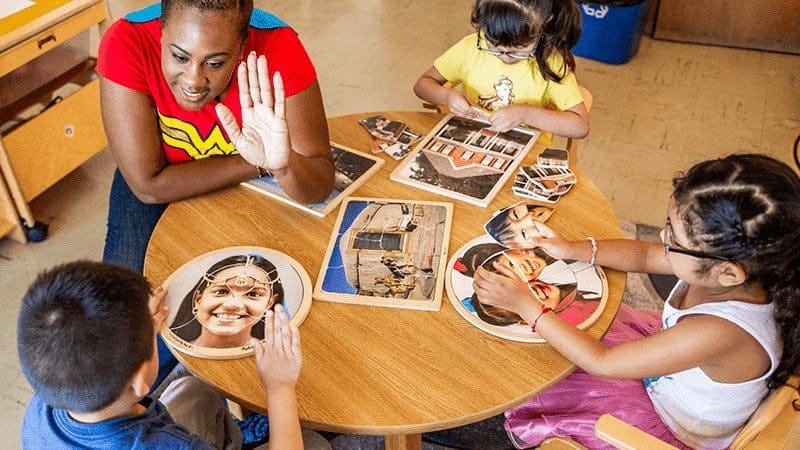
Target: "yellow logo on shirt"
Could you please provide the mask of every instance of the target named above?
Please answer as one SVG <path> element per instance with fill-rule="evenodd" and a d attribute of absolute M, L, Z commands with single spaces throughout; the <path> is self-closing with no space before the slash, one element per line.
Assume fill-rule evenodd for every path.
<path fill-rule="evenodd" d="M 163 141 L 168 145 L 182 150 L 193 159 L 200 159 L 217 155 L 228 155 L 237 153 L 234 145 L 226 140 L 222 131 L 216 124 L 207 137 L 202 137 L 196 127 L 192 124 L 173 117 L 169 117 L 159 113 L 159 122 Z"/>

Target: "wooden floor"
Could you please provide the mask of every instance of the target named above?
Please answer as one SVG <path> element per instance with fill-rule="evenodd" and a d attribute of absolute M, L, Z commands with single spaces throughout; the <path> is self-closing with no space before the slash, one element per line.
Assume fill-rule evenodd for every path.
<path fill-rule="evenodd" d="M 644 36 L 637 55 L 626 64 L 613 66 L 578 57 L 577 79 L 594 94 L 590 136 L 580 144 L 579 163 L 610 200 L 620 218 L 662 226 L 673 173 L 699 161 L 735 152 L 763 152 L 792 164 L 792 145 L 800 130 L 800 56 L 657 41 Z M 256 6 L 272 11 L 295 27 L 316 65 L 328 116 L 367 111 L 422 108 L 411 89 L 415 80 L 441 52 L 471 30 L 468 19 L 471 0 L 432 1 L 428 0 L 300 0 L 296 1 L 256 0 Z M 0 436 L 5 448 L 19 448 L 19 432 L 24 409 L 32 393 L 17 364 L 15 333 L 19 299 L 38 271 L 55 263 L 80 258 L 101 259 L 104 236 L 108 193 L 114 165 L 107 152 L 101 153 L 32 203 L 36 218 L 50 224 L 49 238 L 42 243 L 22 245 L 8 239 L 0 239 L 0 296 L 6 309 L 0 333 L 0 406 L 5 420 L 0 421 Z M 112 2 L 112 16 L 118 17 L 130 10 L 150 4 L 152 0 L 122 0 Z"/>

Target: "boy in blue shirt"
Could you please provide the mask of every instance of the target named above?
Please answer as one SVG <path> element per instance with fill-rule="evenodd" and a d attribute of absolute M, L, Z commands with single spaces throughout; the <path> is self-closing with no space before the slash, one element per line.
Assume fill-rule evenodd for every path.
<path fill-rule="evenodd" d="M 237 449 L 241 447 L 241 433 L 217 394 L 195 377 L 180 378 L 169 385 L 158 401 L 147 395 L 159 369 L 155 337 L 168 314 L 163 302 L 166 291 L 160 288 L 152 294 L 148 281 L 141 275 L 129 269 L 98 262 L 79 261 L 58 266 L 40 274 L 24 296 L 17 325 L 18 352 L 23 371 L 35 393 L 26 411 L 22 429 L 23 448 L 162 449 Z M 294 390 L 299 375 L 301 360 L 298 330 L 290 326 L 281 308 L 265 319 L 266 344 L 256 341 L 256 362 L 262 382 L 268 389 L 272 444 L 286 449 L 303 448 Z"/>

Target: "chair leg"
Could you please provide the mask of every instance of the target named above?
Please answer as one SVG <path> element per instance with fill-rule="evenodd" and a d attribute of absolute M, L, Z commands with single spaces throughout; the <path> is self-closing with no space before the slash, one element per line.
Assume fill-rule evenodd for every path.
<path fill-rule="evenodd" d="M 237 403 L 231 400 L 226 398 L 227 407 L 232 416 L 238 420 L 244 420 L 251 412 Z"/>
<path fill-rule="evenodd" d="M 566 148 L 568 152 L 568 162 L 571 167 L 577 164 L 578 143 L 576 139 L 568 138 L 566 144 Z"/>
<path fill-rule="evenodd" d="M 541 442 L 537 449 L 542 450 L 587 450 L 587 448 L 571 439 L 567 438 L 559 437 L 552 437 L 548 438 Z"/>

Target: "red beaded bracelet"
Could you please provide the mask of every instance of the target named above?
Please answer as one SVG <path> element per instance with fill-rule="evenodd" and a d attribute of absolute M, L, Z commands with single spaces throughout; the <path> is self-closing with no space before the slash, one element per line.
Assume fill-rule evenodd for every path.
<path fill-rule="evenodd" d="M 548 307 L 544 306 L 546 307 L 543 307 L 540 313 L 533 322 L 531 326 L 531 330 L 532 332 L 536 332 L 536 326 L 538 322 L 538 320 L 546 313 L 551 312 L 554 310 L 552 308 Z"/>

